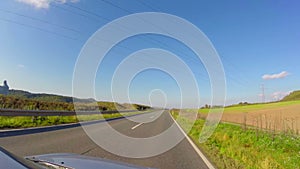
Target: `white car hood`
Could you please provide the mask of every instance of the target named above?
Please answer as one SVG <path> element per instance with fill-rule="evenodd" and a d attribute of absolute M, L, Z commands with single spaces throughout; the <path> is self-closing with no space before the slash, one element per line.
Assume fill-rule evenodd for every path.
<path fill-rule="evenodd" d="M 25 158 L 30 160 L 33 161 L 42 161 L 57 165 L 67 167 L 65 168 L 85 169 L 114 169 L 147 169 L 145 168 L 132 165 L 124 163 L 117 162 L 109 160 L 98 158 L 90 157 L 74 154 L 68 154 L 60 153 L 58 154 L 49 154 L 33 156 L 25 157 Z"/>

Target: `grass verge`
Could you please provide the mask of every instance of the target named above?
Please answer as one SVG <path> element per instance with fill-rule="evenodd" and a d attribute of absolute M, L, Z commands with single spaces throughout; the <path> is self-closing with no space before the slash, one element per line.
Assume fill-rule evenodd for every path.
<path fill-rule="evenodd" d="M 210 138 L 206 142 L 202 143 L 198 141 L 200 133 L 205 121 L 201 119 L 197 119 L 192 128 L 188 133 L 188 134 L 196 144 L 218 168 L 239 168 L 256 169 L 260 168 L 265 169 L 273 168 L 286 169 L 300 169 L 300 138 L 295 136 L 290 136 L 282 134 L 279 134 L 275 136 L 267 132 L 258 131 L 251 129 L 244 130 L 239 126 L 221 123 Z M 190 123 L 189 119 L 178 116 L 175 113 L 171 113 L 176 119 L 183 129 Z"/>
<path fill-rule="evenodd" d="M 50 126 L 54 125 L 72 123 L 76 123 L 82 121 L 88 121 L 106 119 L 115 118 L 123 116 L 127 116 L 136 114 L 140 114 L 142 112 L 127 112 L 122 114 L 118 113 L 109 114 L 97 115 L 89 115 L 69 116 L 47 116 L 27 117 L 22 116 L 18 117 L 1 117 L 0 115 L 0 129 L 25 128 L 32 127 Z"/>

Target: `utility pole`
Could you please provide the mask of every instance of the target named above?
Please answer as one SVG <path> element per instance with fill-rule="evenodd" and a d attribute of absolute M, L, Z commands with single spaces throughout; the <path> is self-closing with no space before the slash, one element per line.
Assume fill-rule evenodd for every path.
<path fill-rule="evenodd" d="M 265 103 L 265 89 L 264 84 L 261 85 L 262 93 L 262 103 Z"/>

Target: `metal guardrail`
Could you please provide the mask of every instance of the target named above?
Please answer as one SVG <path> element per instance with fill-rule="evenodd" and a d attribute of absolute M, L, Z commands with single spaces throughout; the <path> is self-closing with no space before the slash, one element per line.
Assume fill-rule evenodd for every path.
<path fill-rule="evenodd" d="M 0 116 L 67 116 L 86 115 L 103 114 L 122 113 L 131 112 L 135 112 L 139 110 L 124 110 L 120 111 L 116 110 L 108 111 L 70 111 L 62 111 L 44 110 L 28 110 L 10 109 L 0 109 Z"/>

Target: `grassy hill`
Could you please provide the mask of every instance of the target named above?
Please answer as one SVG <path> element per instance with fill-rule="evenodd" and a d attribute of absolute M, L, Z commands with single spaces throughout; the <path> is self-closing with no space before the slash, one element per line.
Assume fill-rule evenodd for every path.
<path fill-rule="evenodd" d="M 299 91 L 295 91 L 291 93 L 282 99 L 281 101 L 291 101 L 300 100 L 300 89 Z"/>
<path fill-rule="evenodd" d="M 25 99 L 29 99 L 41 101 L 59 102 L 73 103 L 73 98 L 68 96 L 64 96 L 51 94 L 39 93 L 38 94 L 32 93 L 26 91 L 20 90 L 9 90 L 8 96 L 11 96 Z M 81 99 L 75 98 L 75 101 L 78 102 L 93 102 L 96 100 L 92 99 Z"/>

